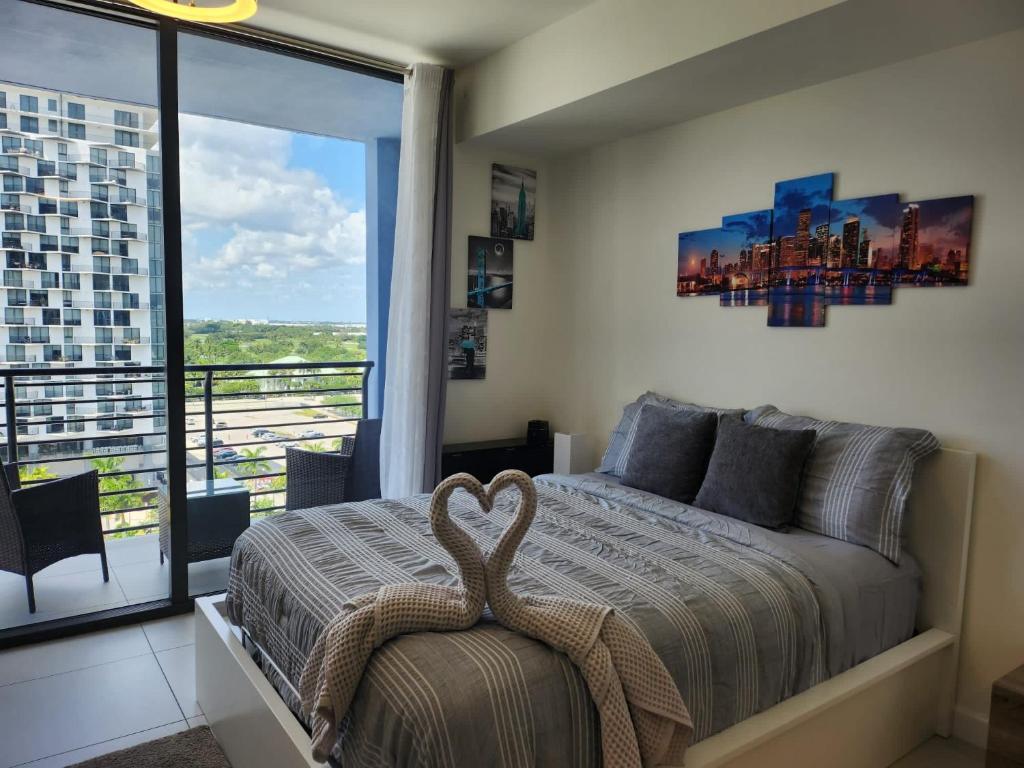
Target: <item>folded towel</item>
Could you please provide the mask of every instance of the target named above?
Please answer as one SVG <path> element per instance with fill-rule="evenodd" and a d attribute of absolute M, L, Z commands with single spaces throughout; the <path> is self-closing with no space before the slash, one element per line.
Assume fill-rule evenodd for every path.
<path fill-rule="evenodd" d="M 600 717 L 603 765 L 607 768 L 671 765 L 681 766 L 693 729 L 691 718 L 673 679 L 646 639 L 616 615 L 610 607 L 553 597 L 518 597 L 508 589 L 507 574 L 516 552 L 535 516 L 537 501 L 536 489 L 527 475 L 517 471 L 505 471 L 494 478 L 487 491 L 492 500 L 504 487 L 517 486 L 521 496 L 516 514 L 486 562 L 487 600 L 496 619 L 507 628 L 538 640 L 566 654 L 582 672 Z"/>
<path fill-rule="evenodd" d="M 482 485 L 469 474 L 457 474 L 444 480 L 433 492 L 430 510 L 431 524 L 435 537 L 455 559 L 461 578 L 460 587 L 411 583 L 385 586 L 348 603 L 320 634 L 306 662 L 300 681 L 303 713 L 311 720 L 313 757 L 320 762 L 326 761 L 337 739 L 338 727 L 347 712 L 372 652 L 391 637 L 412 632 L 461 630 L 473 626 L 479 619 L 485 603 L 485 581 L 482 555 L 473 540 L 448 517 L 447 500 L 457 488 L 463 488 L 476 497 L 485 511 L 490 509 L 491 501 Z"/>
<path fill-rule="evenodd" d="M 538 640 L 566 654 L 581 670 L 600 716 L 603 763 L 606 768 L 633 768 L 681 763 L 693 728 L 690 716 L 669 673 L 647 641 L 607 607 L 554 597 L 516 597 L 507 587 L 507 572 L 536 511 L 536 491 L 528 475 L 514 470 L 500 473 L 486 490 L 475 478 L 464 474 L 450 476 L 434 489 L 429 516 L 436 539 L 454 556 L 462 580 L 459 586 L 412 584 L 388 585 L 346 604 L 340 614 L 328 624 L 315 643 L 300 680 L 303 710 L 311 722 L 314 760 L 327 760 L 372 652 L 385 641 L 400 634 L 424 631 L 453 631 L 466 629 L 478 622 L 485 602 L 489 602 L 496 619 L 508 628 Z M 447 504 L 452 492 L 461 487 L 471 493 L 488 512 L 500 490 L 517 486 L 521 496 L 516 514 L 486 563 L 472 539 L 449 518 Z"/>

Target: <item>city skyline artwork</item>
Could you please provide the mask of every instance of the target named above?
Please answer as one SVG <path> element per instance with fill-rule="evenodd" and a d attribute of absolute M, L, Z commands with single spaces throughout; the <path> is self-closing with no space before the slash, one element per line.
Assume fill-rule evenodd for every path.
<path fill-rule="evenodd" d="M 884 305 L 892 303 L 895 287 L 955 286 L 968 284 L 970 236 L 973 216 L 973 195 L 905 202 L 895 193 L 833 201 L 833 173 L 824 173 L 776 183 L 773 209 L 724 216 L 720 227 L 679 233 L 677 253 L 677 297 L 718 296 L 721 306 L 768 306 L 768 325 L 778 327 L 824 327 L 827 305 Z"/>

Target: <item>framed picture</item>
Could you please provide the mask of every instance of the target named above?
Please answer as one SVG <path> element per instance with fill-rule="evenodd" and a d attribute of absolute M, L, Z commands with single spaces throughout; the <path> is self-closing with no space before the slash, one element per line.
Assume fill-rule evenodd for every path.
<path fill-rule="evenodd" d="M 895 262 L 897 229 L 900 213 L 899 197 L 896 193 L 835 201 L 831 203 L 829 233 L 826 251 L 825 295 L 827 305 L 861 305 L 890 304 L 892 300 L 893 267 Z"/>
<path fill-rule="evenodd" d="M 534 240 L 534 233 L 537 176 L 535 171 L 499 164 L 492 165 L 491 236 L 497 238 L 509 238 L 525 240 Z"/>
<path fill-rule="evenodd" d="M 912 286 L 963 286 L 968 284 L 970 239 L 973 216 L 973 196 L 967 195 L 906 203 L 901 210 L 898 235 L 896 284 Z"/>
<path fill-rule="evenodd" d="M 825 325 L 825 298 L 824 287 L 825 253 L 829 235 L 830 209 L 833 185 L 833 173 L 825 173 L 776 183 L 772 225 L 773 249 L 768 294 L 769 312 L 768 325 L 784 327 L 820 327 Z"/>
<path fill-rule="evenodd" d="M 449 313 L 447 335 L 447 346 L 449 379 L 484 379 L 486 375 L 487 343 L 487 310 L 468 308 L 450 308 Z"/>
<path fill-rule="evenodd" d="M 722 220 L 722 242 L 719 261 L 722 271 L 720 302 L 721 306 L 765 306 L 768 302 L 768 284 L 771 262 L 772 210 L 768 209 L 726 216 Z"/>
<path fill-rule="evenodd" d="M 511 309 L 513 302 L 513 243 L 511 239 L 470 236 L 468 240 L 467 283 L 467 306 L 474 308 L 497 309 Z"/>

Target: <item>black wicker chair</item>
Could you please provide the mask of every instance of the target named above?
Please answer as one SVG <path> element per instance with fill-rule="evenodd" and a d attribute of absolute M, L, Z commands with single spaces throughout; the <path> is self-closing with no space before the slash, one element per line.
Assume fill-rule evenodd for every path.
<path fill-rule="evenodd" d="M 345 501 L 359 501 L 380 498 L 380 441 L 381 419 L 367 419 L 358 421 L 355 437 L 355 442 L 345 488 Z"/>
<path fill-rule="evenodd" d="M 285 509 L 290 510 L 301 509 L 379 497 L 379 442 L 380 420 L 359 420 L 355 436 L 343 437 L 340 452 L 317 452 L 294 448 L 286 448 L 286 471 L 287 485 Z"/>
<path fill-rule="evenodd" d="M 0 556 L 0 569 L 25 576 L 29 608 L 33 614 L 36 610 L 33 575 L 62 559 L 85 554 L 100 554 L 103 581 L 110 581 L 99 507 L 98 472 L 94 470 L 74 476 L 49 481 L 21 488 L 16 466 L 6 465 L 0 475 Z"/>

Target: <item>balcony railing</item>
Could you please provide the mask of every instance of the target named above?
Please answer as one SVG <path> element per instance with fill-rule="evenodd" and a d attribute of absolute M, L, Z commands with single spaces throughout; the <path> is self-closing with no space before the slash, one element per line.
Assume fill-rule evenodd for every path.
<path fill-rule="evenodd" d="M 163 367 L 116 364 L 75 369 L 13 367 L 0 370 L 4 396 L 3 422 L 0 426 L 0 460 L 15 460 L 26 485 L 95 468 L 99 470 L 101 507 L 105 535 L 126 536 L 156 528 L 157 495 L 166 473 L 166 395 L 162 389 L 166 372 Z M 353 432 L 356 420 L 367 417 L 367 387 L 373 361 L 283 364 L 193 365 L 185 367 L 186 413 L 186 466 L 189 479 L 235 478 L 249 489 L 252 515 L 264 515 L 283 509 L 286 490 L 285 446 L 296 445 L 315 450 L 336 450 L 343 436 Z M 23 414 L 27 405 L 50 405 L 53 414 L 29 416 Z M 64 387 L 63 396 L 42 398 L 43 388 Z M 115 410 L 99 414 L 99 408 Z"/>

